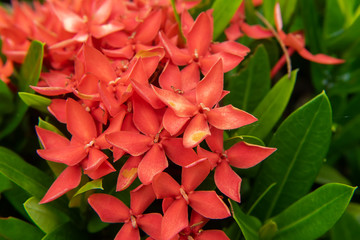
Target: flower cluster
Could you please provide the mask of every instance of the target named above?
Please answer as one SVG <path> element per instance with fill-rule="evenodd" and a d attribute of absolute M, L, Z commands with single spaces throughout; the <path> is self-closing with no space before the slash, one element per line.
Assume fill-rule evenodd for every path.
<path fill-rule="evenodd" d="M 138 178 L 142 184 L 130 192 L 131 201 L 130 208 L 113 195 L 101 193 L 92 194 L 87 201 L 104 222 L 124 224 L 115 239 L 139 239 L 141 229 L 153 239 L 228 239 L 220 230 L 200 230 L 209 219 L 222 219 L 230 216 L 230 210 L 215 190 L 196 190 L 213 169 L 215 183 L 220 193 L 240 203 L 241 178 L 232 168 L 251 168 L 276 151 L 272 148 L 240 142 L 227 149 L 223 148 L 223 131 L 241 127 L 257 121 L 254 116 L 231 105 L 222 106 L 221 101 L 229 92 L 224 90 L 224 74 L 238 65 L 251 50 L 235 41 L 241 34 L 239 30 L 253 38 L 273 37 L 273 33 L 260 27 L 246 24 L 242 5 L 226 33 L 230 40 L 222 42 L 213 42 L 213 19 L 211 10 L 199 14 L 194 20 L 187 10 L 200 1 L 176 1 L 176 11 L 181 15 L 178 23 L 169 0 L 151 1 L 80 0 L 72 1 L 50 0 L 42 4 L 35 2 L 33 7 L 13 1 L 13 12 L 9 14 L 0 8 L 0 32 L 3 43 L 3 52 L 7 58 L 6 64 L 0 63 L 2 79 L 6 81 L 13 68 L 13 62 L 21 64 L 32 39 L 45 42 L 46 50 L 44 60 L 47 72 L 42 73 L 39 84 L 32 87 L 37 93 L 51 97 L 52 101 L 47 110 L 60 122 L 64 123 L 71 137 L 67 138 L 57 133 L 38 127 L 36 131 L 43 147 L 37 153 L 44 159 L 66 165 L 65 169 L 57 178 L 40 202 L 45 203 L 52 201 L 80 185 L 83 174 L 90 179 L 98 179 L 118 170 L 116 191 L 124 191 Z M 337 60 L 323 55 L 314 56 L 305 49 L 303 37 L 293 34 L 285 34 L 282 30 L 280 13 L 278 7 L 275 11 L 277 31 L 285 45 L 311 60 L 333 62 Z M 155 199 L 162 200 L 162 213 L 144 213 Z M 113 166 L 116 161 L 122 161 L 120 170 Z M 189 206 L 193 210 L 189 221 L 188 213 Z M 176 173 L 177 168 L 181 170 L 181 179 Z M 262 1 L 253 1 L 259 5 Z"/>

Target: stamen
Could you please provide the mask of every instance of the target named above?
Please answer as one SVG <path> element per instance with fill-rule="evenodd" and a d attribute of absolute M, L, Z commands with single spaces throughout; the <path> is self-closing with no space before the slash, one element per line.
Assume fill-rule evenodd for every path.
<path fill-rule="evenodd" d="M 95 139 L 94 139 L 91 141 L 87 144 L 86 144 L 84 148 L 85 150 L 91 147 L 95 144 Z"/>
<path fill-rule="evenodd" d="M 210 111 L 210 108 L 206 107 L 203 103 L 201 103 L 199 104 L 202 110 L 205 111 Z"/>
<path fill-rule="evenodd" d="M 185 200 L 188 205 L 189 203 L 189 199 L 184 189 L 183 188 L 182 186 L 180 189 L 180 193 Z"/>
<path fill-rule="evenodd" d="M 198 51 L 196 48 L 194 51 L 194 56 L 197 61 L 199 57 Z"/>
<path fill-rule="evenodd" d="M 136 219 L 132 214 L 130 217 L 131 223 L 133 228 L 137 228 L 137 224 Z"/>
<path fill-rule="evenodd" d="M 171 87 L 175 93 L 182 94 L 185 92 L 179 89 L 177 89 L 173 86 L 171 86 Z"/>

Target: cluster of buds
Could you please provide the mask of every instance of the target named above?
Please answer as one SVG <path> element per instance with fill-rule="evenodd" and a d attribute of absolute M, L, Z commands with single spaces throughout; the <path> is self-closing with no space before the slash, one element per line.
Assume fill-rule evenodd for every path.
<path fill-rule="evenodd" d="M 141 229 L 153 239 L 229 239 L 221 230 L 201 230 L 209 219 L 222 219 L 231 216 L 228 206 L 214 190 L 196 190 L 213 169 L 215 183 L 220 193 L 240 203 L 241 178 L 231 168 L 248 168 L 258 164 L 276 149 L 240 142 L 226 150 L 223 146 L 223 131 L 238 128 L 256 121 L 254 116 L 231 105 L 221 106 L 221 99 L 230 92 L 224 90 L 224 73 L 236 67 L 251 50 L 233 40 L 218 43 L 212 42 L 213 32 L 213 19 L 211 10 L 199 14 L 194 21 L 188 10 L 200 1 L 176 1 L 176 11 L 180 14 L 181 30 L 169 1 L 81 0 L 72 1 L 50 0 L 42 4 L 35 2 L 33 7 L 13 1 L 13 13 L 0 9 L 0 32 L 3 43 L 2 53 L 7 57 L 6 67 L 8 76 L 13 62 L 22 63 L 31 40 L 39 40 L 45 43 L 44 63 L 48 71 L 41 74 L 41 79 L 37 86 L 31 86 L 37 93 L 51 97 L 52 101 L 48 110 L 59 122 L 65 124 L 71 138 L 67 138 L 57 133 L 38 127 L 36 131 L 43 147 L 37 151 L 41 158 L 66 165 L 65 169 L 57 178 L 40 202 L 45 203 L 52 201 L 80 185 L 81 179 L 85 174 L 89 179 L 100 179 L 118 170 L 116 191 L 124 191 L 138 178 L 142 184 L 130 192 L 131 203 L 130 208 L 114 196 L 102 193 L 93 193 L 87 200 L 104 222 L 124 224 L 115 239 L 139 239 Z M 162 213 L 144 213 L 155 199 L 162 200 Z M 121 169 L 116 169 L 112 164 L 120 160 Z M 181 185 L 177 175 L 181 170 Z M 188 214 L 189 206 L 192 210 L 190 220 Z"/>

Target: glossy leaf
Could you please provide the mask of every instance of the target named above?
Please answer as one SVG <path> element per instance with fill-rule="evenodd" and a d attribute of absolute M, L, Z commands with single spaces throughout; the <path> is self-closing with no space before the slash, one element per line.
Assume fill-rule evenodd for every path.
<path fill-rule="evenodd" d="M 35 227 L 35 226 L 28 223 L 19 219 L 12 217 L 8 217 L 10 218 L 0 218 L 0 237 L 5 239 L 14 240 L 35 239 L 41 239 L 44 235 L 41 231 L 41 230 Z"/>
<path fill-rule="evenodd" d="M 214 19 L 214 24 L 213 39 L 215 40 L 219 37 L 226 27 L 235 13 L 237 9 L 240 5 L 242 1 L 243 0 L 235 0 L 231 1 L 223 0 L 215 0 L 211 8 L 214 9 L 213 15 Z"/>
<path fill-rule="evenodd" d="M 297 74 L 297 70 L 294 70 L 291 74 L 290 80 L 287 75 L 281 78 L 262 100 L 256 108 L 252 114 L 259 120 L 248 126 L 237 129 L 236 135 L 250 135 L 255 136 L 262 139 L 268 135 L 282 115 L 286 107 L 289 100 L 295 84 Z"/>
<path fill-rule="evenodd" d="M 246 240 L 258 240 L 259 238 L 258 232 L 260 228 L 261 224 L 260 220 L 253 216 L 246 215 L 235 201 L 231 200 L 230 201 L 233 218 L 234 218 L 241 230 Z"/>
<path fill-rule="evenodd" d="M 31 197 L 24 203 L 24 207 L 26 211 L 32 220 L 43 232 L 48 233 L 49 233 L 55 230 L 59 225 L 63 224 L 68 221 L 69 221 L 69 219 L 59 211 L 47 205 L 43 205 L 39 204 L 39 199 L 38 201 L 35 197 Z"/>
<path fill-rule="evenodd" d="M 265 47 L 262 45 L 260 45 L 252 56 L 248 58 L 247 63 L 246 67 L 236 74 L 227 78 L 228 82 L 227 88 L 230 92 L 224 100 L 224 105 L 231 104 L 236 107 L 251 113 L 264 97 L 270 89 L 270 65 L 268 56 Z"/>
<path fill-rule="evenodd" d="M 20 81 L 19 83 L 20 87 L 20 91 L 26 91 L 28 92 L 30 88 L 28 87 L 31 85 L 36 86 L 39 79 L 42 67 L 44 51 L 44 46 L 45 44 L 35 40 L 31 44 L 20 70 Z"/>
<path fill-rule="evenodd" d="M 30 93 L 24 92 L 18 92 L 19 96 L 25 104 L 26 104 L 30 107 L 34 108 L 42 112 L 47 113 L 48 113 L 47 107 L 51 104 L 51 99 L 38 95 Z"/>
<path fill-rule="evenodd" d="M 56 133 L 62 136 L 64 136 L 64 134 L 56 127 L 52 124 L 44 120 L 39 117 L 38 124 L 39 127 Z"/>
<path fill-rule="evenodd" d="M 91 190 L 98 189 L 99 189 L 103 190 L 102 183 L 102 179 L 99 179 L 95 180 L 88 182 L 83 186 L 75 193 L 73 197 L 74 197 L 81 194 Z"/>
<path fill-rule="evenodd" d="M 228 149 L 233 145 L 238 142 L 243 141 L 247 143 L 263 146 L 265 146 L 264 142 L 260 139 L 256 137 L 247 135 L 243 135 L 239 136 L 235 136 L 230 138 L 228 138 L 225 140 L 224 141 L 224 149 Z"/>
<path fill-rule="evenodd" d="M 356 188 L 341 184 L 333 183 L 322 186 L 299 200 L 278 215 L 271 219 L 273 221 L 277 224 L 278 230 L 276 236 L 272 239 L 276 240 L 289 239 L 295 240 L 306 239 L 316 239 L 321 236 L 332 227 L 343 214 Z"/>
<path fill-rule="evenodd" d="M 269 146 L 276 147 L 277 151 L 264 161 L 255 183 L 252 197 L 250 201 L 254 201 L 270 184 L 276 183 L 276 185 L 264 198 L 258 206 L 254 209 L 255 215 L 262 219 L 266 219 L 282 211 L 309 191 L 320 169 L 329 145 L 331 134 L 332 115 L 329 101 L 325 93 L 322 93 L 292 113 L 280 126 L 269 143 Z M 266 206 L 266 208 L 258 207 L 260 206 Z"/>

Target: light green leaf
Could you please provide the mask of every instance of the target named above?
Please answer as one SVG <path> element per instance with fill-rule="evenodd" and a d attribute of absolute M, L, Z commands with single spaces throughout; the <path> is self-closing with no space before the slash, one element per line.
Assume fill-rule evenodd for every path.
<path fill-rule="evenodd" d="M 345 212 L 338 222 L 333 227 L 330 232 L 331 234 L 331 240 L 352 240 L 357 239 L 360 235 L 360 223 L 356 221 L 356 220 L 351 214 L 346 211 Z"/>
<path fill-rule="evenodd" d="M 242 141 L 253 144 L 263 146 L 265 146 L 264 142 L 261 139 L 257 138 L 258 137 L 243 135 L 245 136 L 236 136 L 229 138 L 225 140 L 224 141 L 224 149 L 228 149 L 233 145 L 241 141 Z"/>
<path fill-rule="evenodd" d="M 215 40 L 219 37 L 226 27 L 240 5 L 242 1 L 243 0 L 234 0 L 230 1 L 226 0 L 215 0 L 211 8 L 214 9 L 213 15 L 214 23 L 213 39 Z"/>
<path fill-rule="evenodd" d="M 297 70 L 294 70 L 291 74 L 290 80 L 287 75 L 281 78 L 263 99 L 253 112 L 253 115 L 258 118 L 258 121 L 248 126 L 242 127 L 236 131 L 236 135 L 250 135 L 255 136 L 263 140 L 269 133 L 275 125 L 282 115 L 282 114 L 286 107 L 289 100 L 295 84 L 297 74 Z"/>
<path fill-rule="evenodd" d="M 331 166 L 327 164 L 323 164 L 318 175 L 316 179 L 316 182 L 320 184 L 333 183 L 341 183 L 349 185 L 352 183 L 347 179 L 339 172 L 334 168 Z"/>
<path fill-rule="evenodd" d="M 19 92 L 18 94 L 20 98 L 24 101 L 25 104 L 38 110 L 45 113 L 48 113 L 47 107 L 51 104 L 51 99 L 38 95 L 30 93 L 24 92 Z"/>
<path fill-rule="evenodd" d="M 62 136 L 64 136 L 64 134 L 56 127 L 52 124 L 44 120 L 39 117 L 38 124 L 39 127 L 56 133 Z"/>
<path fill-rule="evenodd" d="M 248 59 L 245 63 L 246 67 L 236 74 L 227 78 L 228 82 L 228 90 L 230 90 L 230 94 L 227 95 L 224 100 L 225 105 L 230 104 L 236 107 L 248 112 L 252 112 L 255 108 L 269 91 L 271 82 L 270 77 L 270 65 L 268 56 L 265 47 L 262 45 L 256 48 L 255 53 L 251 56 Z"/>
<path fill-rule="evenodd" d="M 230 199 L 231 208 L 233 217 L 237 223 L 241 230 L 246 240 L 258 240 L 259 238 L 258 231 L 260 228 L 261 224 L 260 220 L 253 216 L 246 215 L 235 201 L 231 200 Z"/>
<path fill-rule="evenodd" d="M 269 158 L 264 160 L 254 186 L 253 190 L 253 194 L 250 201 L 254 201 L 267 187 L 275 182 L 276 186 L 266 195 L 258 206 L 254 209 L 255 215 L 262 219 L 266 219 L 282 211 L 309 191 L 321 167 L 324 158 L 327 152 L 331 135 L 332 116 L 330 103 L 325 93 L 322 93 L 292 113 L 280 126 L 269 143 L 269 145 L 278 149 Z"/>
<path fill-rule="evenodd" d="M 53 208 L 48 205 L 45 205 L 39 204 L 39 200 L 34 197 L 30 197 L 24 204 L 24 207 L 26 211 L 35 224 L 45 233 L 49 233 L 55 230 L 59 225 L 63 224 L 68 221 L 69 221 L 69 218 L 61 212 Z"/>
<path fill-rule="evenodd" d="M 30 91 L 29 85 L 30 86 L 31 85 L 36 86 L 39 79 L 42 67 L 44 51 L 44 46 L 45 44 L 35 40 L 36 41 L 32 41 L 24 61 L 22 65 L 21 64 L 20 75 L 20 81 L 19 83 L 20 91 L 26 91 L 26 92 Z"/>
<path fill-rule="evenodd" d="M 12 240 L 37 239 L 41 239 L 44 235 L 41 231 L 41 230 L 30 224 L 26 222 L 19 219 L 12 217 L 8 217 L 10 218 L 0 218 L 0 237 L 2 237 L 8 240 Z"/>
<path fill-rule="evenodd" d="M 316 239 L 321 236 L 333 226 L 343 214 L 356 188 L 341 184 L 331 183 L 332 184 L 327 184 L 317 189 L 299 200 L 278 215 L 271 219 L 278 225 L 278 231 L 276 235 L 273 239 L 276 240 L 285 240 L 292 239 L 290 240 Z"/>
<path fill-rule="evenodd" d="M 77 191 L 74 195 L 74 197 L 91 190 L 98 189 L 104 190 L 102 186 L 102 179 L 98 179 L 88 182 Z"/>
<path fill-rule="evenodd" d="M 267 20 L 268 21 L 272 24 L 274 24 L 274 8 L 276 1 L 277 0 L 265 0 L 267 1 L 263 1 L 263 6 L 262 4 L 264 15 L 264 16 Z"/>

